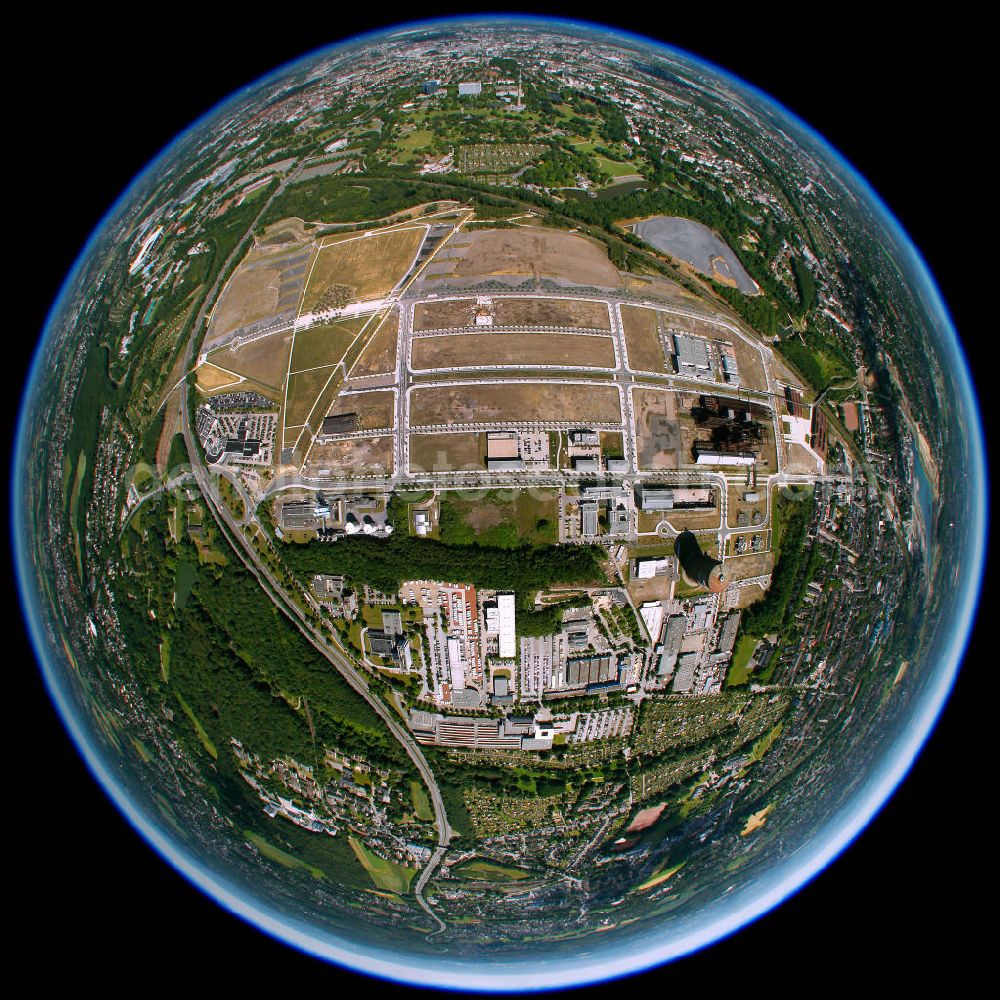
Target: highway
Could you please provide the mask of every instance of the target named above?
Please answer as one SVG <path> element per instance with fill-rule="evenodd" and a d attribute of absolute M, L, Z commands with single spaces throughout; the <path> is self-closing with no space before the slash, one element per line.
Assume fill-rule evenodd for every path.
<path fill-rule="evenodd" d="M 438 934 L 446 925 L 430 907 L 423 895 L 423 889 L 446 852 L 452 836 L 442 796 L 430 766 L 419 745 L 394 711 L 369 690 L 367 681 L 342 650 L 326 640 L 287 591 L 264 564 L 251 541 L 245 537 L 242 527 L 221 500 L 202 459 L 190 417 L 187 380 L 181 384 L 181 425 L 193 476 L 211 512 L 234 550 L 271 600 L 299 629 L 312 646 L 332 664 L 346 681 L 373 709 L 410 758 L 428 789 L 438 833 L 438 846 L 415 884 L 414 897 L 436 924 Z M 204 301 L 193 325 L 183 367 L 189 371 L 198 340 L 222 279 L 232 262 L 243 254 L 246 243 L 273 200 L 281 193 L 297 171 L 293 170 L 286 176 L 250 225 L 244 238 L 233 250 Z"/>

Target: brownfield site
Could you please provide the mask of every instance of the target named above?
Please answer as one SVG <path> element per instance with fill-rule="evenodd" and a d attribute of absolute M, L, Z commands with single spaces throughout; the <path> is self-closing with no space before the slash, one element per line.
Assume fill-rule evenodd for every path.
<path fill-rule="evenodd" d="M 498 297 L 493 300 L 494 324 L 499 325 L 562 327 L 611 331 L 610 318 L 607 303 L 588 300 L 553 298 L 532 298 Z"/>
<path fill-rule="evenodd" d="M 292 337 L 291 330 L 284 333 L 278 333 L 266 336 L 233 350 L 223 348 L 212 353 L 209 360 L 214 364 L 222 368 L 242 375 L 272 390 L 280 390 L 284 383 L 288 367 L 288 359 Z"/>
<path fill-rule="evenodd" d="M 632 389 L 632 397 L 637 443 L 638 461 L 639 468 L 645 470 L 676 469 L 679 465 L 680 430 L 677 409 L 677 394 L 671 390 L 637 388 Z"/>
<path fill-rule="evenodd" d="M 485 434 L 465 433 L 444 434 L 411 434 L 409 438 L 409 464 L 411 472 L 444 471 L 485 468 Z"/>
<path fill-rule="evenodd" d="M 462 298 L 440 301 L 425 301 L 417 302 L 414 307 L 413 326 L 414 331 L 441 329 L 448 329 L 470 327 L 474 325 L 476 302 L 475 298 Z"/>
<path fill-rule="evenodd" d="M 371 337 L 350 372 L 351 377 L 370 376 L 394 372 L 396 364 L 399 318 L 398 309 L 394 309 L 390 315 L 382 320 L 377 318 L 372 321 L 374 326 L 381 322 L 381 325 Z"/>
<path fill-rule="evenodd" d="M 465 279 L 493 275 L 523 275 L 538 278 L 546 277 L 561 278 L 578 285 L 617 288 L 623 285 L 622 276 L 609 261 L 603 246 L 575 234 L 538 228 L 524 227 L 517 229 L 495 230 L 480 230 L 464 234 L 466 241 L 464 255 L 456 262 L 454 274 Z"/>
<path fill-rule="evenodd" d="M 629 367 L 636 371 L 663 373 L 667 367 L 661 339 L 661 325 L 657 318 L 663 315 L 652 309 L 638 306 L 622 305 L 620 309 L 625 338 Z"/>
<path fill-rule="evenodd" d="M 741 387 L 763 390 L 767 390 L 767 383 L 760 351 L 735 334 L 703 320 L 691 317 L 668 314 L 661 314 L 661 325 L 673 332 L 689 333 L 708 339 L 715 348 L 714 354 L 718 352 L 720 345 L 725 344 L 730 346 L 737 362 Z"/>
<path fill-rule="evenodd" d="M 426 231 L 422 226 L 382 232 L 373 231 L 363 236 L 334 243 L 319 249 L 303 298 L 302 313 L 309 312 L 321 306 L 325 293 L 334 286 L 348 286 L 351 290 L 351 300 L 358 301 L 383 297 L 389 293 L 410 267 Z"/>
<path fill-rule="evenodd" d="M 353 476 L 373 474 L 391 474 L 394 436 L 388 435 L 379 437 L 344 439 L 314 444 L 308 458 L 308 471 L 328 470 L 331 475 Z"/>
<path fill-rule="evenodd" d="M 370 391 L 338 396 L 334 404 L 326 415 L 356 414 L 357 418 L 356 430 L 373 430 L 393 427 L 395 422 L 394 392 L 388 391 Z"/>
<path fill-rule="evenodd" d="M 204 363 L 197 370 L 197 388 L 203 392 L 210 392 L 239 384 L 241 380 L 239 376 L 228 372 L 210 363 Z"/>
<path fill-rule="evenodd" d="M 411 363 L 415 370 L 470 367 L 477 368 L 495 366 L 521 367 L 535 365 L 559 366 L 569 368 L 584 367 L 613 369 L 615 364 L 613 343 L 610 337 L 591 335 L 536 333 L 532 334 L 481 333 L 440 335 L 413 339 L 411 351 Z"/>
<path fill-rule="evenodd" d="M 286 247 L 277 252 L 272 248 L 257 247 L 243 260 L 226 285 L 213 311 L 206 343 L 207 348 L 242 327 L 279 314 L 296 311 L 311 258 L 311 248 L 296 246 L 290 251 Z"/>
<path fill-rule="evenodd" d="M 621 423 L 620 396 L 616 387 L 588 384 L 526 383 L 507 382 L 494 384 L 462 384 L 429 387 L 417 386 L 410 391 L 410 426 L 513 421 L 563 422 L 570 418 L 579 425 Z"/>
<path fill-rule="evenodd" d="M 285 427 L 297 427 L 309 421 L 312 427 L 317 428 L 323 416 L 315 407 L 316 400 L 337 370 L 333 367 L 324 367 L 289 376 L 284 416 Z"/>
<path fill-rule="evenodd" d="M 292 350 L 291 369 L 293 373 L 324 366 L 334 365 L 342 359 L 364 325 L 364 319 L 353 319 L 315 326 L 299 331 L 295 334 Z"/>

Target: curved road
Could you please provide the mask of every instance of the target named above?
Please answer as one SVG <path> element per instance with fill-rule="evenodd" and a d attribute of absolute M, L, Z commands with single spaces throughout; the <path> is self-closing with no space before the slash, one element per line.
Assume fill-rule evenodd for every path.
<path fill-rule="evenodd" d="M 182 430 L 194 478 L 210 510 L 233 548 L 275 605 L 296 625 L 313 647 L 335 667 L 349 685 L 370 705 L 409 756 L 429 791 L 438 833 L 438 846 L 414 885 L 414 895 L 420 905 L 437 924 L 436 934 L 443 931 L 446 925 L 430 907 L 423 896 L 423 889 L 445 854 L 452 835 L 441 793 L 429 764 L 412 734 L 387 705 L 369 690 L 367 680 L 353 665 L 343 650 L 328 641 L 308 619 L 303 611 L 263 562 L 253 545 L 244 535 L 241 526 L 218 496 L 201 456 L 191 422 L 188 401 L 188 383 L 186 379 L 181 385 L 181 416 Z M 271 204 L 297 173 L 297 168 L 287 174 L 250 225 L 245 236 L 236 246 L 219 272 L 197 315 L 185 354 L 184 369 L 190 372 L 196 345 L 223 278 L 234 261 L 240 257 L 256 226 Z"/>

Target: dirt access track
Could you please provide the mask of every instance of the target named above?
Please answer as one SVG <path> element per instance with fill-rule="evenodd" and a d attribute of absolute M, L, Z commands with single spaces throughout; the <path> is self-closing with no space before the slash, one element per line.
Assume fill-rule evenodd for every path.
<path fill-rule="evenodd" d="M 484 422 L 489 423 L 517 422 L 558 423 L 569 419 L 581 426 L 592 424 L 621 424 L 620 394 L 615 386 L 583 383 L 540 383 L 500 382 L 488 384 L 460 384 L 444 386 L 416 386 L 410 392 L 410 425 L 414 427 Z"/>
<path fill-rule="evenodd" d="M 518 229 L 484 230 L 464 233 L 462 237 L 462 256 L 456 261 L 454 275 L 461 278 L 473 278 L 494 275 L 517 275 L 559 278 L 573 284 L 617 289 L 623 287 L 623 278 L 609 260 L 602 245 L 572 233 L 533 227 L 523 227 Z"/>

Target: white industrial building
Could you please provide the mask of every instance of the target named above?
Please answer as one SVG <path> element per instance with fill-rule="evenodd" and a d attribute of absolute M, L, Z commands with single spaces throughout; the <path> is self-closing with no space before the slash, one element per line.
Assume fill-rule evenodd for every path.
<path fill-rule="evenodd" d="M 513 659 L 516 655 L 515 606 L 515 596 L 511 594 L 500 594 L 497 599 L 497 629 L 499 637 L 499 658 L 504 659 Z"/>

